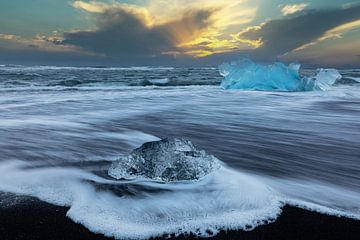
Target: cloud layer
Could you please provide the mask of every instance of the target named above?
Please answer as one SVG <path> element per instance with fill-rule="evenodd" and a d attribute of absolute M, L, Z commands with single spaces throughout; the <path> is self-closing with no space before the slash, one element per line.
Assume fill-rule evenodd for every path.
<path fill-rule="evenodd" d="M 292 16 L 280 19 L 268 21 L 259 26 L 250 28 L 237 34 L 239 38 L 251 40 L 258 40 L 262 42 L 260 47 L 250 52 L 256 57 L 263 58 L 273 59 L 313 42 L 321 38 L 333 29 L 335 29 L 339 26 L 360 19 L 360 5 L 358 5 L 345 8 L 322 10 L 315 10 L 307 11 L 300 15 Z"/>
<path fill-rule="evenodd" d="M 238 47 L 247 48 L 248 43 L 234 39 L 229 40 L 223 37 L 229 28 L 251 22 L 256 14 L 256 7 L 246 6 L 248 0 L 225 0 L 220 2 L 216 0 L 175 0 L 171 1 L 155 0 L 149 0 L 146 7 L 142 6 L 123 4 L 117 2 L 107 3 L 95 1 L 88 2 L 82 1 L 75 1 L 72 6 L 97 16 L 97 28 L 89 31 L 80 31 L 65 33 L 65 39 L 64 44 L 72 44 L 88 50 L 110 55 L 126 55 L 131 52 L 135 55 L 159 55 L 164 54 L 202 56 L 231 50 Z M 116 42 L 118 46 L 113 46 Z"/>
<path fill-rule="evenodd" d="M 350 32 L 360 31 L 360 4 L 353 4 L 331 9 L 306 10 L 312 4 L 276 5 L 278 19 L 270 19 L 262 23 L 256 15 L 259 6 L 255 6 L 253 1 L 245 0 L 178 0 L 169 1 L 159 0 L 148 0 L 140 5 L 119 3 L 118 1 L 72 1 L 72 6 L 77 9 L 76 13 L 83 19 L 87 19 L 89 28 L 75 29 L 71 31 L 65 30 L 47 34 L 39 34 L 32 37 L 15 35 L 10 32 L 0 34 L 0 51 L 4 56 L 15 50 L 17 55 L 40 52 L 33 56 L 44 56 L 79 55 L 79 59 L 95 60 L 111 62 L 122 64 L 174 64 L 168 60 L 173 60 L 178 62 L 185 61 L 190 64 L 197 62 L 205 64 L 215 64 L 222 60 L 226 61 L 231 58 L 236 58 L 244 54 L 257 60 L 272 61 L 279 59 L 296 60 L 299 55 L 305 60 L 304 53 L 311 55 L 310 50 L 304 51 L 316 45 L 322 45 L 331 39 L 340 39 L 336 42 L 339 55 L 341 49 L 348 54 L 353 54 L 348 48 L 356 46 L 349 40 L 345 46 L 339 46 L 346 42 L 340 38 Z M 316 47 L 317 51 L 329 51 L 325 48 Z"/>
<path fill-rule="evenodd" d="M 182 43 L 193 39 L 200 35 L 206 28 L 212 24 L 212 16 L 216 11 L 216 9 L 209 9 L 189 10 L 184 12 L 176 18 L 158 24 L 154 24 L 146 11 L 136 8 L 131 8 L 126 5 L 121 5 L 111 6 L 100 4 L 93 5 L 85 4 L 80 4 L 83 2 L 76 2 L 75 6 L 97 14 L 96 18 L 98 25 L 96 29 L 90 30 L 68 32 L 64 34 L 64 40 L 61 44 L 70 45 L 74 45 L 89 51 L 110 56 L 133 57 L 152 57 L 164 54 L 170 52 L 175 52 L 179 50 L 177 46 Z"/>

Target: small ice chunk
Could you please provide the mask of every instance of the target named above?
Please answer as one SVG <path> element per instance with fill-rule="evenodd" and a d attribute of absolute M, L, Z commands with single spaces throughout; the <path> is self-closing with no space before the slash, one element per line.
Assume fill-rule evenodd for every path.
<path fill-rule="evenodd" d="M 327 90 L 331 86 L 337 81 L 341 80 L 342 76 L 336 69 L 318 69 L 318 72 L 315 78 L 316 79 L 315 82 L 316 87 L 320 90 Z"/>
<path fill-rule="evenodd" d="M 221 165 L 219 160 L 212 155 L 208 155 L 204 150 L 197 150 L 189 140 L 174 138 L 168 138 L 159 141 L 149 142 L 144 144 L 140 147 L 132 151 L 130 155 L 119 157 L 121 158 L 112 164 L 108 172 L 111 177 L 118 179 L 132 179 L 142 177 L 166 182 L 198 180 L 215 170 L 220 168 Z"/>

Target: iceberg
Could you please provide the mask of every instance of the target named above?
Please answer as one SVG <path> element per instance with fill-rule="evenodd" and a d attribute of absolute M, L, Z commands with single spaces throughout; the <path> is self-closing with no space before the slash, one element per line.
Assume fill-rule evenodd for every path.
<path fill-rule="evenodd" d="M 326 90 L 342 77 L 340 73 L 335 69 L 318 69 L 316 76 L 306 76 L 302 77 L 300 74 L 300 69 L 301 65 L 292 63 L 288 66 L 280 62 L 269 65 L 264 65 L 255 63 L 249 59 L 241 59 L 239 60 L 228 63 L 224 63 L 219 66 L 219 72 L 224 78 L 221 85 L 224 89 L 262 90 L 263 91 L 301 91 Z"/>
<path fill-rule="evenodd" d="M 164 182 L 185 181 L 198 180 L 217 169 L 219 169 L 221 165 L 218 159 L 212 155 L 208 155 L 204 150 L 197 150 L 189 140 L 174 138 L 168 138 L 159 141 L 149 142 L 144 144 L 140 147 L 132 151 L 130 155 L 123 156 L 112 164 L 108 171 L 108 174 L 115 179 L 126 179 L 147 178 Z"/>

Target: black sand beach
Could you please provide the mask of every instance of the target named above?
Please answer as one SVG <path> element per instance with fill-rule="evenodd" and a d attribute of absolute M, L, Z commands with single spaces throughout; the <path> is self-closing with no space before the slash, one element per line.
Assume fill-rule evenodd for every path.
<path fill-rule="evenodd" d="M 360 240 L 360 0 L 257 0 L 0 0 L 0 240 L 213 240 Z"/>
<path fill-rule="evenodd" d="M 66 217 L 67 208 L 52 205 L 33 199 L 9 207 L 5 207 L 0 208 L 0 240 L 36 240 L 40 239 L 55 240 L 100 240 L 111 239 L 100 235 L 94 234 L 81 225 L 75 223 Z M 328 240 L 334 239 L 344 240 L 359 239 L 360 233 L 360 221 L 342 217 L 330 216 L 317 213 L 290 206 L 285 206 L 281 215 L 276 221 L 267 225 L 261 226 L 249 232 L 239 231 L 233 231 L 223 232 L 210 239 L 227 239 L 266 240 L 292 240 L 309 239 Z M 193 239 L 193 237 L 188 237 L 183 236 L 170 239 Z"/>

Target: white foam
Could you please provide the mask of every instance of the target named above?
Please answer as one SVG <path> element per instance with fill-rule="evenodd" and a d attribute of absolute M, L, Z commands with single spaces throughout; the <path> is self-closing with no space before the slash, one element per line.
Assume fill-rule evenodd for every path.
<path fill-rule="evenodd" d="M 164 184 L 149 180 L 139 179 L 132 181 L 115 181 L 102 178 L 84 170 L 72 168 L 55 167 L 39 168 L 37 163 L 30 164 L 19 161 L 0 162 L 0 191 L 32 196 L 53 204 L 70 207 L 67 214 L 72 220 L 83 225 L 93 232 L 120 239 L 146 239 L 168 233 L 181 234 L 193 233 L 199 236 L 206 237 L 217 233 L 221 229 L 240 229 L 249 230 L 267 221 L 271 221 L 279 215 L 283 204 L 289 204 L 323 213 L 360 219 L 359 205 L 360 199 L 360 194 L 353 191 L 348 190 L 325 183 L 295 179 L 282 179 L 267 177 L 254 176 L 233 170 L 225 166 L 207 176 L 200 181 L 188 183 L 181 182 Z M 144 188 L 154 188 L 160 191 L 139 191 L 134 195 L 119 196 L 109 191 L 96 189 L 94 183 L 98 185 L 125 185 L 129 187 L 140 186 Z"/>
<path fill-rule="evenodd" d="M 99 177 L 79 169 L 65 168 L 31 168 L 25 169 L 27 163 L 21 162 L 5 162 L 0 164 L 0 190 L 20 194 L 30 195 L 53 204 L 71 207 L 66 215 L 76 222 L 82 224 L 92 231 L 120 239 L 144 239 L 169 233 L 179 234 L 192 232 L 200 236 L 208 236 L 216 233 L 221 229 L 244 229 L 248 230 L 268 220 L 276 218 L 280 212 L 281 203 L 276 194 L 267 186 L 247 175 L 236 172 L 225 167 L 210 175 L 200 182 L 188 184 L 184 183 L 168 184 L 162 184 L 146 181 L 144 185 L 160 188 L 168 191 L 142 193 L 137 196 L 127 196 L 119 197 L 109 192 L 97 190 L 87 180 L 102 184 L 124 184 Z"/>
<path fill-rule="evenodd" d="M 165 78 L 161 79 L 153 79 L 149 80 L 149 82 L 155 85 L 164 85 L 168 83 L 169 83 L 170 80 L 168 78 Z"/>
<path fill-rule="evenodd" d="M 140 147 L 143 143 L 148 142 L 161 140 L 157 137 L 140 131 L 132 130 L 127 130 L 123 132 L 115 132 L 117 133 L 111 132 L 107 132 L 106 135 L 109 136 L 119 139 L 123 140 L 124 141 L 128 144 L 134 148 Z"/>

